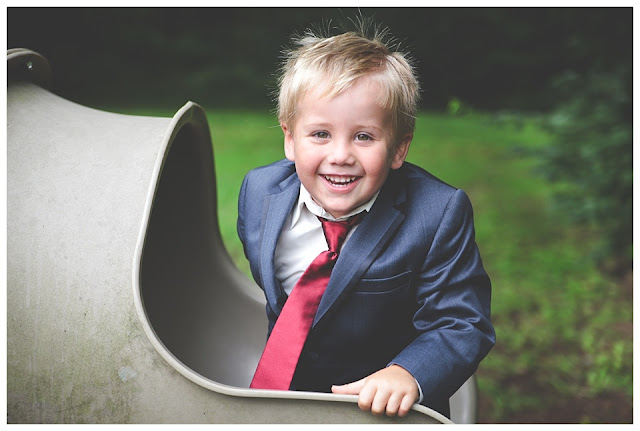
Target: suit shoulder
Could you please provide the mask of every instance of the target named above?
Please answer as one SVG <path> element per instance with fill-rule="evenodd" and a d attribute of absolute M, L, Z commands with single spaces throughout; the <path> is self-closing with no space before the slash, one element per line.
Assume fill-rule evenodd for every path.
<path fill-rule="evenodd" d="M 435 193 L 450 196 L 455 193 L 458 189 L 435 176 L 421 167 L 410 163 L 404 163 L 399 173 L 407 184 L 413 191 L 418 192 L 427 193 L 432 195 Z"/>
<path fill-rule="evenodd" d="M 269 176 L 283 176 L 285 177 L 289 175 L 293 172 L 295 172 L 295 164 L 287 159 L 282 159 L 264 166 L 262 166 L 251 169 L 247 175 L 251 175 L 262 176 L 266 175 Z"/>
<path fill-rule="evenodd" d="M 406 217 L 423 226 L 423 232 L 434 232 L 438 230 L 443 220 L 447 219 L 447 225 L 454 225 L 459 226 L 473 220 L 473 209 L 472 204 L 468 196 L 463 190 L 448 184 L 420 167 L 409 164 L 402 176 L 406 198 L 403 205 Z M 403 194 L 402 189 L 398 189 L 398 195 Z"/>
<path fill-rule="evenodd" d="M 267 189 L 278 185 L 287 179 L 295 176 L 296 172 L 294 163 L 286 159 L 282 159 L 271 164 L 255 168 L 249 171 L 245 176 L 244 183 L 250 184 L 255 187 L 259 187 Z"/>
<path fill-rule="evenodd" d="M 399 194 L 406 193 L 406 199 L 415 210 L 428 208 L 429 210 L 443 213 L 451 204 L 455 207 L 468 208 L 472 207 L 471 201 L 465 191 L 449 184 L 420 167 L 406 162 L 400 170 L 404 172 L 398 172 L 400 180 L 398 184 L 400 188 L 396 190 Z"/>

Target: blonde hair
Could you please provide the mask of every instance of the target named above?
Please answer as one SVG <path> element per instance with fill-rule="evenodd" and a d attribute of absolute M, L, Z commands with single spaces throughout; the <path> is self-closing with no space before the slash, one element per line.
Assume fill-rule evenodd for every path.
<path fill-rule="evenodd" d="M 413 132 L 419 96 L 419 84 L 409 60 L 403 53 L 392 50 L 389 46 L 392 42 L 385 43 L 384 39 L 388 38 L 387 30 L 376 31 L 372 37 L 365 36 L 365 30 L 347 32 L 331 37 L 321 37 L 308 30 L 302 37 L 294 39 L 295 48 L 286 52 L 279 79 L 278 108 L 278 117 L 280 122 L 292 127 L 296 117 L 296 106 L 307 91 L 312 88 L 324 88 L 324 96 L 333 97 L 350 87 L 359 78 L 366 76 L 378 81 L 381 87 L 379 103 L 391 112 L 394 129 L 394 136 L 398 139 L 407 133 Z"/>

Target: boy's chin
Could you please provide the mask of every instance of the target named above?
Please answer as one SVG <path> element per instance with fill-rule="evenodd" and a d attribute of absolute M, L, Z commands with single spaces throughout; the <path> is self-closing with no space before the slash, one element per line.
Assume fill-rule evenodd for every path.
<path fill-rule="evenodd" d="M 324 209 L 328 212 L 335 218 L 340 218 L 352 213 L 355 209 L 359 207 L 361 204 L 356 205 L 341 207 L 333 207 L 335 206 L 324 207 Z"/>
<path fill-rule="evenodd" d="M 312 195 L 311 196 L 312 200 L 319 206 L 335 218 L 343 217 L 351 213 L 359 207 L 370 200 L 372 198 L 367 199 L 362 202 L 353 199 L 349 199 L 345 196 L 341 197 L 336 197 L 324 196 L 324 199 L 319 199 Z"/>

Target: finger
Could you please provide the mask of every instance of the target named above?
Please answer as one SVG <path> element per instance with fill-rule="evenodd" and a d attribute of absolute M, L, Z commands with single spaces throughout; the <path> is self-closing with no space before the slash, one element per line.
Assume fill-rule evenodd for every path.
<path fill-rule="evenodd" d="M 358 404 L 361 410 L 366 411 L 371 410 L 372 404 L 375 398 L 376 394 L 376 387 L 372 385 L 366 385 L 361 389 L 358 400 Z"/>
<path fill-rule="evenodd" d="M 411 395 L 405 395 L 402 399 L 398 411 L 398 416 L 402 417 L 406 416 L 409 412 L 415 401 L 415 397 Z"/>
<path fill-rule="evenodd" d="M 371 405 L 371 412 L 375 415 L 381 415 L 385 413 L 391 392 L 378 388 L 375 394 L 375 396 Z"/>
<path fill-rule="evenodd" d="M 332 392 L 336 394 L 345 394 L 358 395 L 361 391 L 361 390 L 364 385 L 364 379 L 347 384 L 343 385 L 333 385 L 331 388 Z"/>
<path fill-rule="evenodd" d="M 389 398 L 386 405 L 386 416 L 395 416 L 399 411 L 403 398 L 402 394 L 393 393 Z"/>

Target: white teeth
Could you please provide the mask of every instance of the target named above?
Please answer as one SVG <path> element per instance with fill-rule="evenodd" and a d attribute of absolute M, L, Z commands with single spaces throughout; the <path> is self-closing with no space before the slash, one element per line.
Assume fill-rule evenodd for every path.
<path fill-rule="evenodd" d="M 325 175 L 324 178 L 328 181 L 335 185 L 346 185 L 356 180 L 356 177 L 338 177 Z"/>

